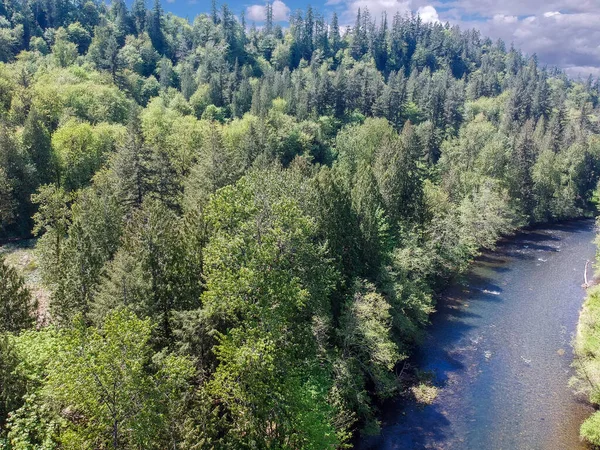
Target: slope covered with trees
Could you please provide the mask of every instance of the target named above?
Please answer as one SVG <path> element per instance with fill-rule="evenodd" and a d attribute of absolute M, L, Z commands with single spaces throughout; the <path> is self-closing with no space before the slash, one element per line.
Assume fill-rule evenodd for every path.
<path fill-rule="evenodd" d="M 335 14 L 329 21 L 310 9 L 293 14 L 286 30 L 273 22 L 269 6 L 264 28 L 247 24 L 224 5 L 189 21 L 165 13 L 157 1 L 150 10 L 139 0 L 129 10 L 122 0 L 107 5 L 90 1 L 4 0 L 0 5 L 0 137 L 0 237 L 40 236 L 37 247 L 45 285 L 51 291 L 51 325 L 34 330 L 35 305 L 17 274 L 3 263 L 0 277 L 0 363 L 0 448 L 17 450 L 35 448 L 344 448 L 354 431 L 377 432 L 377 403 L 402 391 L 401 367 L 434 308 L 434 296 L 449 278 L 465 270 L 473 256 L 519 226 L 591 214 L 600 168 L 599 81 L 576 82 L 509 47 L 448 25 L 423 23 L 418 17 L 373 17 L 361 10 L 353 26 L 342 32 Z"/>

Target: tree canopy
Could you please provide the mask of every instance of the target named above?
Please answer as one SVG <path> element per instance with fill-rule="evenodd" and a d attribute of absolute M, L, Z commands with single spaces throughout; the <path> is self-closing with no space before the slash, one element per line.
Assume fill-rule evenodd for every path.
<path fill-rule="evenodd" d="M 50 304 L 49 325 L 35 328 L 36 305 L 17 270 L 0 261 L 0 448 L 163 449 L 348 448 L 353 434 L 378 432 L 378 404 L 406 390 L 403 367 L 435 308 L 435 298 L 448 280 L 466 270 L 474 257 L 520 226 L 595 214 L 600 168 L 600 80 L 574 81 L 559 69 L 539 66 L 537 58 L 454 25 L 424 22 L 417 16 L 372 17 L 367 8 L 359 11 L 353 26 L 341 31 L 338 16 L 325 17 L 311 8 L 293 14 L 286 29 L 273 21 L 272 5 L 266 4 L 267 20 L 261 29 L 215 1 L 210 13 L 187 20 L 165 12 L 159 4 L 90 1 L 6 0 L 0 3 L 0 241 L 37 235 L 36 252 Z"/>

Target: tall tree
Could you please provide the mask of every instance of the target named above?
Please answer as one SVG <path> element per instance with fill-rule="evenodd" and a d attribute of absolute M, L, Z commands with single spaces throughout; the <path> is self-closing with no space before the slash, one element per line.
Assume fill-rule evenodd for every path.
<path fill-rule="evenodd" d="M 153 46 L 160 55 L 165 55 L 167 50 L 163 28 L 163 11 L 159 0 L 155 0 L 150 16 L 148 27 L 148 33 L 152 42 Z"/>
<path fill-rule="evenodd" d="M 206 291 L 203 295 L 203 303 L 209 324 L 221 335 L 215 349 L 218 363 L 208 389 L 224 404 L 231 422 L 227 439 L 233 445 L 244 445 L 255 440 L 272 445 L 303 445 L 308 442 L 319 447 L 337 444 L 332 422 L 334 410 L 325 402 L 327 382 L 316 356 L 320 339 L 311 332 L 313 320 L 326 320 L 328 295 L 333 275 L 327 267 L 322 247 L 313 243 L 314 223 L 303 215 L 293 201 L 274 186 L 265 185 L 263 180 L 272 178 L 265 174 L 243 179 L 236 186 L 223 189 L 214 197 L 207 215 L 214 234 L 206 250 Z M 275 302 L 269 292 L 279 292 Z"/>
<path fill-rule="evenodd" d="M 136 30 L 138 35 L 146 31 L 146 23 L 148 14 L 145 0 L 134 0 L 132 7 L 132 14 Z"/>
<path fill-rule="evenodd" d="M 9 266 L 3 258 L 0 258 L 0 337 L 3 333 L 10 332 L 18 332 L 25 329 L 30 328 L 35 324 L 37 303 L 33 298 L 22 277 L 14 268 Z"/>

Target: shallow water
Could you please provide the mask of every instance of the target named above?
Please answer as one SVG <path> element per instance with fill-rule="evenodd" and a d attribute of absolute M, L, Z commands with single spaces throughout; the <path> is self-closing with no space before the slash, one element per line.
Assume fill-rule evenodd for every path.
<path fill-rule="evenodd" d="M 439 303 L 426 339 L 415 359 L 418 366 L 433 373 L 441 392 L 432 406 L 421 407 L 400 401 L 386 406 L 383 416 L 384 423 L 381 435 L 361 441 L 357 447 L 361 449 L 511 449 L 570 450 L 587 448 L 579 441 L 579 425 L 592 409 L 573 394 L 568 386 L 573 358 L 571 342 L 585 293 L 582 287 L 586 260 L 593 260 L 595 253 L 593 220 L 584 220 L 523 232 L 499 246 L 498 250 L 480 257 L 464 281 L 450 288 Z"/>

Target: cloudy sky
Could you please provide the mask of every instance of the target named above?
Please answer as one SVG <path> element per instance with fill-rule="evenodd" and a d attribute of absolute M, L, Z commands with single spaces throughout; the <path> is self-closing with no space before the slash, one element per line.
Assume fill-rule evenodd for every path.
<path fill-rule="evenodd" d="M 536 53 L 541 63 L 562 67 L 572 76 L 600 75 L 600 0 L 316 0 L 312 0 L 311 6 L 325 14 L 328 19 L 335 10 L 343 24 L 352 24 L 358 8 L 368 7 L 373 17 L 379 17 L 384 10 L 390 15 L 398 12 L 405 13 L 416 11 L 427 21 L 451 22 L 465 28 L 476 27 L 486 36 L 504 39 L 508 44 L 513 43 L 527 53 Z M 165 8 L 179 15 L 191 17 L 210 8 L 210 0 L 164 0 Z M 235 13 L 245 11 L 248 21 L 255 21 L 258 25 L 264 18 L 265 10 L 263 1 L 241 0 L 228 0 L 228 4 Z M 284 24 L 290 13 L 309 4 L 308 0 L 274 0 L 273 5 L 274 18 Z"/>

